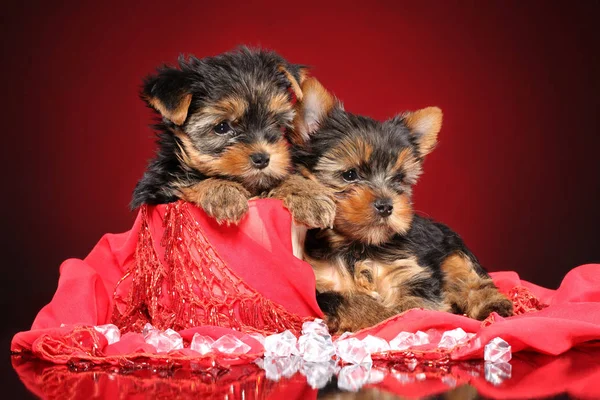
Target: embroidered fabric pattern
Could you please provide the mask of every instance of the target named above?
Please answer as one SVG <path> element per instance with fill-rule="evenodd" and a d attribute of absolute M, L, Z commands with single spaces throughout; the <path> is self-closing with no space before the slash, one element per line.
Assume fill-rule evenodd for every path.
<path fill-rule="evenodd" d="M 276 333 L 288 329 L 296 333 L 300 331 L 303 319 L 287 311 L 281 306 L 267 299 L 240 279 L 226 264 L 206 238 L 200 226 L 189 212 L 187 203 L 180 201 L 167 205 L 164 219 L 165 232 L 160 245 L 165 248 L 164 263 L 159 260 L 149 226 L 147 205 L 142 208 L 142 226 L 135 254 L 136 262 L 133 269 L 127 272 L 117 285 L 112 322 L 125 332 L 141 332 L 145 323 L 149 322 L 157 328 L 180 330 L 205 325 L 221 326 L 245 332 Z M 131 275 L 132 283 L 127 299 L 121 298 L 118 294 L 119 285 Z M 118 303 L 125 304 L 125 312 L 119 312 Z"/>

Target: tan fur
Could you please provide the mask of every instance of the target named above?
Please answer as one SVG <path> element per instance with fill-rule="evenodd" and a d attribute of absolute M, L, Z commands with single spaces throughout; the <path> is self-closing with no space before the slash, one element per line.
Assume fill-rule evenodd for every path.
<path fill-rule="evenodd" d="M 230 121 L 234 121 L 243 116 L 249 106 L 246 100 L 240 97 L 233 96 L 229 97 L 226 97 L 211 105 L 207 106 L 200 110 L 200 114 L 206 114 L 226 120 Z"/>
<path fill-rule="evenodd" d="M 293 110 L 293 106 L 291 104 L 287 95 L 283 93 L 277 93 L 272 96 L 269 100 L 268 106 L 270 111 L 277 114 L 285 113 L 289 112 Z"/>
<path fill-rule="evenodd" d="M 379 297 L 380 303 L 386 307 L 393 310 L 397 313 L 403 312 L 412 308 L 421 308 L 448 311 L 449 309 L 445 303 L 435 303 L 422 298 L 411 295 L 411 284 L 420 280 L 431 278 L 431 273 L 428 269 L 421 267 L 413 256 L 405 259 L 400 259 L 390 263 L 376 262 L 372 260 L 367 260 L 359 262 L 355 265 L 355 271 L 362 274 L 369 271 L 373 281 L 365 288 L 365 292 L 375 292 Z M 356 281 L 358 285 L 365 280 L 357 280 Z"/>
<path fill-rule="evenodd" d="M 293 124 L 295 128 L 290 136 L 290 140 L 297 145 L 303 145 L 309 138 L 311 133 L 315 131 L 318 127 L 318 122 L 332 109 L 337 100 L 313 77 L 307 77 L 301 83 L 302 101 L 299 101 L 296 106 L 296 113 Z"/>
<path fill-rule="evenodd" d="M 456 305 L 459 309 L 464 311 L 469 317 L 481 320 L 485 319 L 493 310 L 504 316 L 510 316 L 513 312 L 512 302 L 496 288 L 491 279 L 479 276 L 475 270 L 472 262 L 469 258 L 462 254 L 455 254 L 446 258 L 441 266 L 442 271 L 445 275 L 443 288 L 447 303 L 451 305 Z"/>
<path fill-rule="evenodd" d="M 179 130 L 176 134 L 183 144 L 181 159 L 182 163 L 192 169 L 197 170 L 209 176 L 220 175 L 228 175 L 236 177 L 242 182 L 247 182 L 246 189 L 253 190 L 251 185 L 261 181 L 259 177 L 263 176 L 278 180 L 284 179 L 288 175 L 291 163 L 291 157 L 285 140 L 274 143 L 258 142 L 250 145 L 244 144 L 238 144 L 228 147 L 219 157 L 201 153 L 195 149 L 190 138 L 184 133 Z M 250 155 L 257 152 L 264 152 L 270 154 L 270 161 L 268 166 L 260 171 L 256 169 L 251 165 Z M 259 195 L 258 190 L 251 195 Z"/>
<path fill-rule="evenodd" d="M 291 88 L 295 95 L 298 101 L 302 101 L 303 97 L 303 93 L 299 83 L 298 82 L 293 76 L 285 67 L 281 66 L 280 65 L 279 70 L 283 72 L 289 81 L 291 85 Z"/>
<path fill-rule="evenodd" d="M 234 182 L 220 179 L 208 178 L 188 187 L 183 187 L 178 189 L 183 199 L 193 203 L 203 208 L 207 214 L 215 218 L 219 224 L 226 223 L 232 223 L 237 224 L 247 212 L 248 208 L 248 199 L 251 195 L 241 184 Z"/>
<path fill-rule="evenodd" d="M 269 193 L 269 197 L 281 199 L 290 211 L 295 221 L 311 228 L 327 228 L 332 226 L 336 211 L 336 206 L 331 191 L 315 181 L 307 179 L 299 175 L 291 175 L 284 182 Z"/>
<path fill-rule="evenodd" d="M 343 293 L 353 293 L 357 292 L 359 288 L 356 285 L 353 277 L 345 266 L 342 260 L 338 259 L 332 260 L 318 260 L 305 256 L 305 261 L 309 263 L 312 267 L 315 275 L 316 285 L 316 290 L 319 292 L 333 291 Z"/>
<path fill-rule="evenodd" d="M 441 110 L 437 107 L 429 107 L 412 112 L 408 112 L 403 115 L 405 124 L 413 133 L 417 138 L 421 155 L 421 157 L 431 152 L 437 142 L 437 136 L 441 128 L 443 115 Z"/>
<path fill-rule="evenodd" d="M 326 323 L 332 333 L 340 333 L 348 331 L 354 332 L 377 324 L 397 314 L 394 310 L 385 307 L 373 297 L 363 293 L 352 293 L 354 294 L 344 293 L 344 302 L 337 308 L 335 316 L 328 316 Z"/>
<path fill-rule="evenodd" d="M 182 125 L 185 121 L 187 117 L 189 107 L 191 103 L 192 98 L 192 94 L 182 94 L 180 101 L 176 108 L 172 109 L 167 108 L 158 98 L 153 97 L 147 99 L 148 103 L 154 108 L 162 114 L 163 116 L 177 125 Z"/>

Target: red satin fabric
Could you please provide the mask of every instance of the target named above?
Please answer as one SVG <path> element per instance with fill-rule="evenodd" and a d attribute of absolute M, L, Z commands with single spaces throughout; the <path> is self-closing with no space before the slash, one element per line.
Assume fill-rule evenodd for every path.
<path fill-rule="evenodd" d="M 484 345 L 492 338 L 500 336 L 510 343 L 514 352 L 527 349 L 547 354 L 560 354 L 579 344 L 600 339 L 600 266 L 591 264 L 579 267 L 568 273 L 559 289 L 554 291 L 520 280 L 516 272 L 500 272 L 491 275 L 502 291 L 507 292 L 516 287 L 525 287 L 548 307 L 542 310 L 505 319 L 496 315 L 485 324 L 465 317 L 441 312 L 418 310 L 412 310 L 356 334 L 360 338 L 372 334 L 391 340 L 401 331 L 410 331 L 434 329 L 445 330 L 459 327 L 479 335 L 471 345 L 457 349 L 448 355 L 453 359 L 481 358 Z M 74 335 L 73 344 L 80 347 L 75 353 L 55 344 L 74 332 L 74 326 L 91 326 L 109 323 L 114 306 L 113 294 L 117 283 L 132 265 L 141 222 L 139 215 L 131 230 L 123 234 L 106 234 L 84 260 L 69 259 L 63 263 L 58 288 L 52 301 L 39 312 L 30 331 L 20 332 L 13 338 L 11 349 L 15 352 L 32 352 L 36 357 L 57 363 L 65 363 L 71 357 L 80 358 L 93 350 L 93 362 L 100 362 L 104 358 L 110 363 L 117 363 L 130 356 L 141 355 L 152 355 L 153 349 L 144 343 L 139 333 L 129 333 L 121 342 L 108 346 L 104 338 L 84 330 Z M 200 209 L 187 205 L 209 241 L 232 271 L 261 295 L 299 317 L 318 317 L 322 315 L 316 302 L 314 276 L 310 266 L 294 257 L 291 250 L 291 221 L 289 213 L 278 200 L 264 199 L 251 202 L 249 213 L 238 226 L 224 227 L 217 224 Z M 260 354 L 257 342 L 242 333 L 225 328 L 204 326 L 191 328 L 180 332 L 188 342 L 196 331 L 216 337 L 231 332 L 246 341 L 253 348 L 251 356 L 237 360 L 242 363 Z M 149 207 L 149 223 L 155 243 L 159 243 L 164 230 L 163 221 L 166 206 Z M 188 360 L 194 358 L 194 352 L 187 349 L 168 356 Z M 156 247 L 158 255 L 162 256 L 160 247 Z"/>

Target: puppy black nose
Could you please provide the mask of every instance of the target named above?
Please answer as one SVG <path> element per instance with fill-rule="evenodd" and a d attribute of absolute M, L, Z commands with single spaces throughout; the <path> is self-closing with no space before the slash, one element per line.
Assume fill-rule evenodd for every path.
<path fill-rule="evenodd" d="M 263 153 L 255 153 L 251 155 L 250 156 L 251 160 L 255 168 L 262 169 L 268 166 L 270 159 L 270 158 L 269 154 Z"/>
<path fill-rule="evenodd" d="M 393 208 L 393 204 L 391 200 L 392 199 L 377 199 L 373 204 L 379 215 L 383 217 L 387 217 L 391 215 Z"/>

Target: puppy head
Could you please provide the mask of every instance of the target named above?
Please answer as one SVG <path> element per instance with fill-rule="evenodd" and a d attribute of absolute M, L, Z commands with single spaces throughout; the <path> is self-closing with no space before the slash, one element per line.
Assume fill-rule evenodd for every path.
<path fill-rule="evenodd" d="M 302 98 L 300 87 L 305 71 L 299 66 L 287 63 L 283 58 L 272 52 L 242 48 L 238 51 L 201 59 L 193 57 L 179 59 L 179 67 L 163 67 L 154 75 L 147 78 L 142 89 L 141 97 L 162 116 L 163 124 L 177 139 L 178 148 L 177 156 L 185 169 L 198 171 L 204 175 L 234 180 L 245 186 L 250 192 L 256 193 L 270 188 L 289 175 L 292 165 L 285 132 L 291 130 L 295 113 L 293 104 Z"/>
<path fill-rule="evenodd" d="M 383 122 L 345 112 L 339 103 L 321 87 L 314 91 L 303 84 L 304 100 L 302 107 L 305 120 L 301 122 L 301 126 L 307 127 L 310 140 L 306 151 L 299 153 L 299 160 L 320 182 L 333 189 L 336 194 L 337 210 L 334 229 L 348 239 L 369 244 L 380 244 L 388 240 L 395 234 L 405 234 L 410 227 L 413 214 L 411 203 L 412 187 L 421 173 L 423 158 L 435 147 L 442 120 L 442 111 L 435 106 L 412 112 L 407 112 Z"/>

